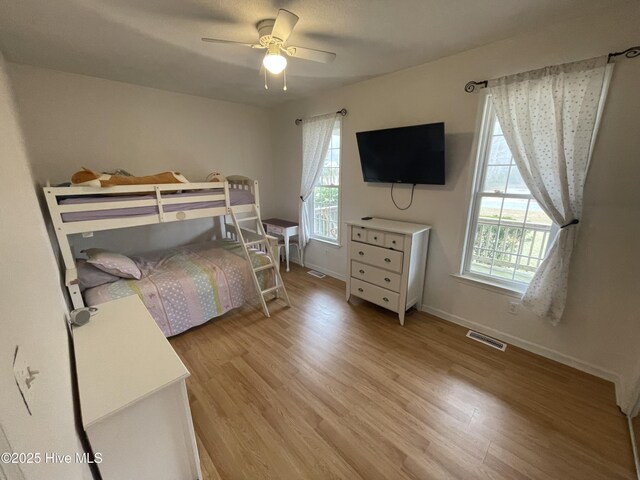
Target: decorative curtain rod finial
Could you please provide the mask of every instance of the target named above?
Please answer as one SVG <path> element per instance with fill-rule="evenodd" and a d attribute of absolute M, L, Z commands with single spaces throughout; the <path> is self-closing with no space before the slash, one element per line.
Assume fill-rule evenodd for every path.
<path fill-rule="evenodd" d="M 608 56 L 608 60 L 609 62 L 615 57 L 623 55 L 627 58 L 634 58 L 640 56 L 640 46 L 634 46 L 636 47 L 631 47 L 623 51 L 619 52 L 610 53 Z"/>
<path fill-rule="evenodd" d="M 480 88 L 486 88 L 488 84 L 488 80 L 484 80 L 479 82 L 471 81 L 466 84 L 464 88 L 467 93 L 471 93 L 475 91 L 477 87 Z"/>

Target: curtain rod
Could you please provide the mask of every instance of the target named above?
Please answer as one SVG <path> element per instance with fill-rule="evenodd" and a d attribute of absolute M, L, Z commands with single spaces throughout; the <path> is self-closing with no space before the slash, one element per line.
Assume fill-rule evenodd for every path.
<path fill-rule="evenodd" d="M 627 58 L 634 58 L 640 56 L 640 46 L 634 46 L 636 47 L 631 47 L 623 51 L 610 53 L 609 52 L 607 60 L 609 64 L 615 57 L 623 55 Z M 487 87 L 489 80 L 478 81 L 480 82 L 471 81 L 466 84 L 464 88 L 465 92 L 469 93 L 473 93 L 477 89 L 483 89 Z"/>
<path fill-rule="evenodd" d="M 336 114 L 338 114 L 342 116 L 346 116 L 348 112 L 347 111 L 345 108 L 342 108 L 342 109 L 336 112 Z M 297 125 L 300 125 L 303 121 L 303 119 L 299 118 L 298 117 L 295 121 L 296 126 Z M 312 116 L 311 118 L 313 118 Z"/>

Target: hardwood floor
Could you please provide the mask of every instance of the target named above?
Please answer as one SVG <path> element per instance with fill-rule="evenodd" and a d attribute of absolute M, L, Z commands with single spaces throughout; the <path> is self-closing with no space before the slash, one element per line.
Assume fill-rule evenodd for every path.
<path fill-rule="evenodd" d="M 205 479 L 343 479 L 347 480 L 406 479 L 633 479 L 635 474 L 626 420 L 615 406 L 613 384 L 510 346 L 504 353 L 465 338 L 466 330 L 418 311 L 410 313 L 403 328 L 392 313 L 366 303 L 347 303 L 344 298 L 344 283 L 330 278 L 316 279 L 294 265 L 291 272 L 283 274 L 294 308 L 271 303 L 272 318 L 264 318 L 260 311 L 248 306 L 170 340 L 192 374 L 187 383 Z"/>

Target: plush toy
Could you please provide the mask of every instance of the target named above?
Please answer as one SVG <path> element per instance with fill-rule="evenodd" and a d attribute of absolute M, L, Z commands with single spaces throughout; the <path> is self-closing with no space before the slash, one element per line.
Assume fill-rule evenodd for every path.
<path fill-rule="evenodd" d="M 82 169 L 74 174 L 71 179 L 73 185 L 81 186 L 104 187 L 127 185 L 160 184 L 189 183 L 187 179 L 178 172 L 164 172 L 152 175 L 139 177 L 131 176 L 105 174 L 92 171 L 83 167 Z"/>
<path fill-rule="evenodd" d="M 226 178 L 225 176 L 218 172 L 212 172 L 207 176 L 206 181 L 213 182 L 223 182 L 227 179 Z"/>

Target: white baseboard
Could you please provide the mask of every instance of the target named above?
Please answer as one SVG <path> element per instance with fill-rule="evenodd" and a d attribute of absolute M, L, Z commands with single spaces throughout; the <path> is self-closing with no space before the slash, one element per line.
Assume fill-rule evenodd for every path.
<path fill-rule="evenodd" d="M 421 310 L 447 321 L 472 329 L 541 356 L 558 362 L 584 372 L 614 383 L 616 394 L 616 400 L 618 401 L 620 386 L 619 376 L 614 373 L 570 356 L 548 348 L 483 325 L 478 323 L 427 305 L 423 304 Z"/>
<path fill-rule="evenodd" d="M 346 276 L 337 272 L 327 269 L 324 267 L 319 266 L 306 262 L 305 263 L 305 268 L 309 268 L 315 270 L 324 274 L 342 281 L 346 281 Z"/>

